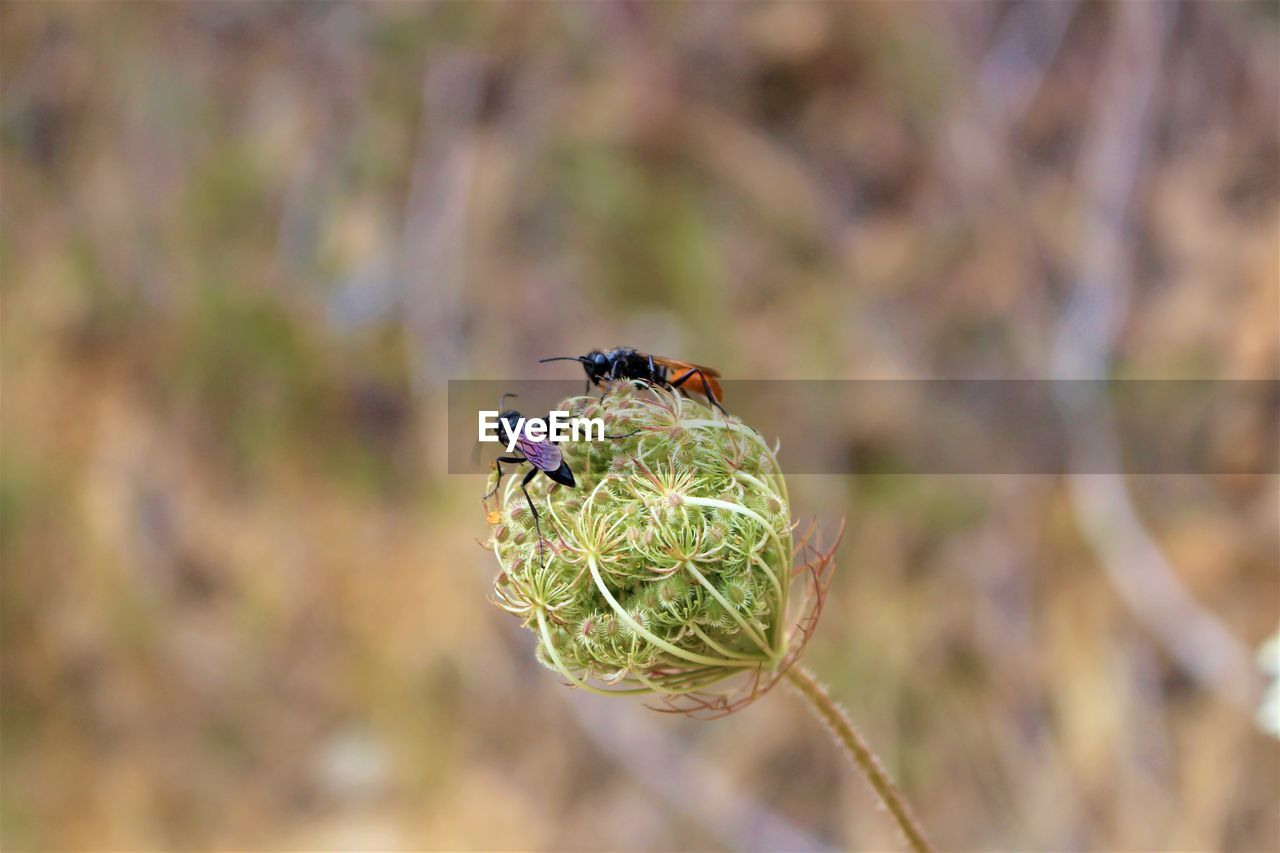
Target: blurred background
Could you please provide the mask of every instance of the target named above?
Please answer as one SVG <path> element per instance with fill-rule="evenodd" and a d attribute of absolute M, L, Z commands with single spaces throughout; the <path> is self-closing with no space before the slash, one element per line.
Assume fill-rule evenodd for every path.
<path fill-rule="evenodd" d="M 1123 377 L 1277 378 L 1280 334 L 1280 57 L 1276 3 L 1062 1 L 948 3 L 9 3 L 0 8 L 3 338 L 0 824 L 5 849 L 890 849 L 899 845 L 887 818 L 800 703 L 780 689 L 734 717 L 702 723 L 568 690 L 532 661 L 532 638 L 486 600 L 494 564 L 481 547 L 483 477 L 444 473 L 446 380 L 573 376 L 535 358 L 621 344 L 715 365 L 732 378 Z M 1262 683 L 1252 652 L 1280 621 L 1276 477 L 866 476 L 795 477 L 795 512 L 847 527 L 829 605 L 806 659 L 861 724 L 942 849 L 1280 849 L 1280 747 L 1252 722 Z M 1256 423 L 1227 417 L 1222 454 L 1256 439 Z"/>

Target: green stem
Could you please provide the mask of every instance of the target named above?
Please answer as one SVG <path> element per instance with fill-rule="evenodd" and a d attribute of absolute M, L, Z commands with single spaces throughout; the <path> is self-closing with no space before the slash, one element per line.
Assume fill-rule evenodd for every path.
<path fill-rule="evenodd" d="M 921 827 L 910 811 L 901 795 L 866 742 L 854 726 L 846 713 L 807 669 L 796 663 L 786 671 L 786 676 L 798 693 L 806 699 L 812 711 L 826 724 L 866 777 L 872 788 L 893 817 L 912 849 L 918 853 L 929 853 L 932 849 Z"/>

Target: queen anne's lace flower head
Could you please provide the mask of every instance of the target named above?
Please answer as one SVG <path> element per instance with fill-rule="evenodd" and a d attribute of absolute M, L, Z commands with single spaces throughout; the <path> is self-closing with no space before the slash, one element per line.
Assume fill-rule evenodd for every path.
<path fill-rule="evenodd" d="M 589 396 L 569 398 L 556 407 L 576 415 L 602 417 L 616 439 L 561 445 L 564 457 L 575 474 L 577 489 L 562 488 L 539 476 L 527 488 L 539 512 L 544 540 L 541 561 L 531 513 L 514 475 L 503 482 L 501 510 L 490 512 L 491 534 L 487 544 L 500 562 L 493 599 L 537 635 L 537 659 L 578 688 L 606 694 L 654 694 L 679 711 L 728 712 L 761 694 L 797 657 L 821 608 L 830 555 L 793 538 L 787 488 L 774 451 L 756 431 L 693 400 L 640 384 L 616 384 L 601 401 Z M 806 579 L 805 616 L 793 627 L 786 621 L 793 576 Z"/>

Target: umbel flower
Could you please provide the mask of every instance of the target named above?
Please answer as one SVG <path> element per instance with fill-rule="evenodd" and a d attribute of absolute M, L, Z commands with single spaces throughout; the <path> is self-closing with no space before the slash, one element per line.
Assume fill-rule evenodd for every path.
<path fill-rule="evenodd" d="M 541 561 L 532 514 L 515 477 L 505 480 L 501 512 L 492 514 L 490 545 L 500 564 L 493 599 L 538 636 L 537 659 L 578 688 L 604 694 L 652 694 L 666 709 L 711 715 L 735 710 L 763 693 L 795 662 L 820 612 L 831 559 L 806 540 L 800 544 L 806 560 L 793 571 L 794 540 L 786 486 L 773 449 L 752 428 L 666 390 L 619 384 L 602 401 L 590 396 L 569 398 L 557 408 L 604 421 L 609 434 L 627 437 L 560 445 L 579 487 L 567 490 L 540 476 L 527 486 L 540 517 L 544 540 Z M 800 617 L 793 626 L 786 619 L 796 572 L 808 579 Z"/>
<path fill-rule="evenodd" d="M 576 688 L 607 695 L 646 695 L 657 709 L 703 717 L 730 714 L 753 701 L 787 678 L 850 752 L 916 849 L 928 846 L 889 779 L 837 704 L 797 661 L 821 615 L 835 549 L 822 550 L 814 525 L 800 536 L 792 522 L 787 487 L 774 449 L 750 426 L 676 393 L 637 382 L 615 384 L 604 397 L 570 397 L 556 407 L 577 416 L 602 419 L 612 439 L 559 445 L 578 486 L 569 490 L 539 476 L 526 486 L 538 513 L 543 540 L 540 550 L 533 516 L 515 475 L 503 480 L 500 507 L 489 512 L 489 547 L 500 564 L 492 599 L 537 636 L 537 659 Z"/>

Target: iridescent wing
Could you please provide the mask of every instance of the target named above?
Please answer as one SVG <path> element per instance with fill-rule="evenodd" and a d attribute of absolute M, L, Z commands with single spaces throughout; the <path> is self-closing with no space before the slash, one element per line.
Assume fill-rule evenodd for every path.
<path fill-rule="evenodd" d="M 550 441 L 533 441 L 523 437 L 518 440 L 517 446 L 526 459 L 537 468 L 543 471 L 553 471 L 559 468 L 562 462 L 562 455 L 558 446 Z"/>

